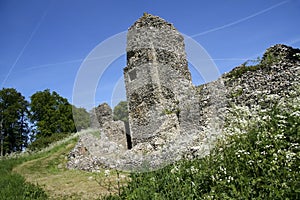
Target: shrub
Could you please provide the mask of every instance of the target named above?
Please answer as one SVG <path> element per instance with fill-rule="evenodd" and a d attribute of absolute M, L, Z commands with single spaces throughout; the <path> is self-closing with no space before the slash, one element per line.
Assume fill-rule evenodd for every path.
<path fill-rule="evenodd" d="M 282 60 L 283 59 L 279 56 L 276 57 L 275 55 L 269 52 L 264 54 L 263 59 L 259 58 L 261 57 L 257 57 L 257 59 L 252 60 L 248 60 L 241 65 L 232 70 L 231 72 L 226 75 L 229 78 L 238 78 L 242 76 L 244 74 L 249 71 L 256 71 L 262 69 L 266 69 Z"/>

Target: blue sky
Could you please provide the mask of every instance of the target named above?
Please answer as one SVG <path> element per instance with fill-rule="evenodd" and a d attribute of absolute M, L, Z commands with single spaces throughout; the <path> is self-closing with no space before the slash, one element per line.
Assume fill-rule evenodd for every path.
<path fill-rule="evenodd" d="M 37 91 L 41 91 L 48 88 L 57 92 L 71 102 L 74 84 L 78 72 L 84 60 L 96 46 L 110 37 L 125 31 L 145 12 L 157 15 L 172 23 L 181 32 L 193 38 L 208 52 L 221 73 L 227 72 L 249 59 L 254 59 L 262 55 L 265 49 L 275 44 L 283 43 L 300 49 L 300 0 L 254 0 L 250 1 L 232 0 L 212 0 L 208 1 L 194 0 L 179 1 L 175 0 L 83 0 L 0 0 L 0 79 L 1 87 L 14 87 L 27 98 Z M 121 99 L 112 100 L 112 91 L 123 74 L 123 68 L 126 64 L 125 57 L 123 56 L 114 61 L 106 71 L 99 83 L 95 99 L 96 104 L 103 102 L 107 102 L 113 105 Z M 198 73 L 193 73 L 193 83 L 198 84 L 202 82 L 201 78 Z M 92 105 L 84 102 L 77 106 L 83 106 L 89 109 Z"/>

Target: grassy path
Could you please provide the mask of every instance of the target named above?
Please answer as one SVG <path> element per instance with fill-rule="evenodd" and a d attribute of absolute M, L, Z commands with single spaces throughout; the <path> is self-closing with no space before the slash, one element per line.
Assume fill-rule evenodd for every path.
<path fill-rule="evenodd" d="M 44 189 L 51 199 L 98 199 L 102 196 L 117 192 L 115 188 L 117 175 L 112 172 L 110 177 L 104 177 L 104 169 L 99 173 L 94 173 L 75 170 L 70 170 L 66 169 L 67 157 L 68 153 L 74 148 L 76 141 L 73 139 L 66 143 L 58 146 L 44 155 L 40 157 L 23 163 L 15 167 L 13 171 L 24 176 L 27 182 L 37 184 Z"/>

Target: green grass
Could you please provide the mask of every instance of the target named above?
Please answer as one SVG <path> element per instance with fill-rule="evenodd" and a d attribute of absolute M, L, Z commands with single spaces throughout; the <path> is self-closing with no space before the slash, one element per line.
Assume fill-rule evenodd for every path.
<path fill-rule="evenodd" d="M 30 183 L 26 182 L 24 178 L 20 175 L 12 172 L 13 167 L 14 167 L 25 161 L 25 159 L 8 159 L 6 160 L 0 160 L 0 172 L 1 176 L 0 181 L 0 199 L 14 200 L 29 199 L 47 199 L 47 196 L 45 192 L 37 185 Z"/>
<path fill-rule="evenodd" d="M 44 192 L 51 199 L 99 199 L 106 195 L 114 194 L 118 193 L 119 186 L 126 184 L 126 174 L 122 172 L 122 174 L 115 170 L 110 170 L 109 176 L 104 175 L 106 174 L 105 169 L 100 169 L 100 172 L 90 172 L 75 170 L 70 170 L 66 168 L 68 154 L 73 149 L 77 142 L 78 138 L 75 137 L 62 141 L 55 145 L 50 145 L 50 147 L 32 155 L 22 157 L 17 159 L 17 163 L 12 166 L 10 170 L 12 170 L 14 174 L 22 178 L 23 182 L 25 181 L 31 185 L 38 185 L 40 190 Z M 94 134 L 93 130 L 91 130 L 87 133 Z"/>
<path fill-rule="evenodd" d="M 37 153 L 15 155 L 15 157 L 10 157 L 0 160 L 0 175 L 1 173 L 0 182 L 0 199 L 48 199 L 48 194 L 44 191 L 42 186 L 38 182 L 34 181 L 30 182 L 15 169 L 21 166 L 24 166 L 24 163 L 29 163 L 33 161 L 38 161 L 33 165 L 29 166 L 27 170 L 38 172 L 36 168 L 43 166 L 41 162 L 38 162 L 43 158 L 54 154 L 60 150 L 65 148 L 65 145 L 72 143 L 76 143 L 76 138 L 71 139 L 66 142 L 59 145 L 55 145 L 47 150 L 41 151 Z M 22 168 L 23 171 L 27 168 Z M 45 167 L 52 167 L 49 165 Z"/>

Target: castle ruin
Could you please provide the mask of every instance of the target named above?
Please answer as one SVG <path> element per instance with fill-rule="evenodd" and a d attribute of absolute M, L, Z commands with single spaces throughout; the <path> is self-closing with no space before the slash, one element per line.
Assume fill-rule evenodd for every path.
<path fill-rule="evenodd" d="M 184 38 L 176 29 L 173 25 L 159 17 L 148 14 L 145 14 L 139 19 L 129 28 L 127 36 L 127 65 L 124 69 L 124 75 L 129 112 L 129 120 L 131 136 L 133 146 L 144 142 L 157 143 L 159 139 L 164 138 L 161 134 L 165 131 L 172 129 L 173 133 L 180 134 L 184 132 L 196 131 L 199 127 L 199 107 L 196 101 L 196 91 L 192 83 L 185 50 Z"/>
<path fill-rule="evenodd" d="M 295 86 L 299 85 L 300 79 L 300 50 L 283 45 L 276 45 L 268 48 L 260 63 L 250 68 L 244 65 L 237 67 L 230 72 L 224 74 L 215 81 L 198 86 L 192 84 L 185 52 L 185 46 L 183 36 L 169 23 L 159 17 L 145 14 L 129 28 L 127 38 L 127 65 L 124 69 L 124 75 L 128 104 L 130 133 L 132 145 L 130 151 L 126 147 L 130 147 L 128 140 L 126 142 L 126 130 L 124 124 L 120 121 L 113 121 L 111 108 L 106 104 L 102 104 L 95 109 L 94 116 L 96 126 L 102 137 L 97 137 L 89 133 L 81 135 L 78 143 L 69 156 L 68 168 L 91 171 L 98 170 L 100 166 L 132 171 L 141 171 L 157 169 L 182 158 L 202 157 L 208 155 L 218 139 L 224 134 L 222 124 L 232 106 L 259 106 L 264 107 L 274 100 L 288 96 Z"/>

